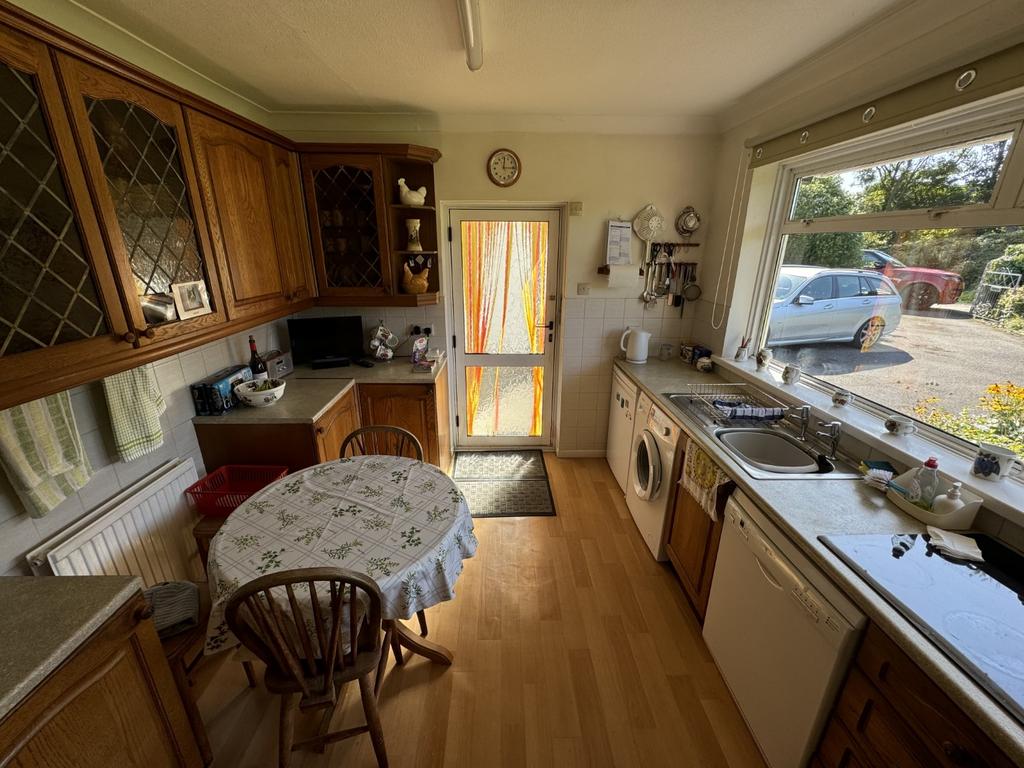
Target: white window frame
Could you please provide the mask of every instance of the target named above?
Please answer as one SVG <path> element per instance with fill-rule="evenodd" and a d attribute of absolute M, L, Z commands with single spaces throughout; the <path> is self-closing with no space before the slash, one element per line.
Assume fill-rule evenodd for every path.
<path fill-rule="evenodd" d="M 761 347 L 766 341 L 774 287 L 782 261 L 781 245 L 786 234 L 907 230 L 938 228 L 970 228 L 1024 225 L 1024 105 L 1024 93 L 1017 92 L 988 99 L 957 110 L 925 118 L 889 130 L 778 162 L 768 225 L 761 255 L 751 328 Z M 790 220 L 798 178 L 870 165 L 896 158 L 1012 132 L 1012 144 L 990 203 L 968 206 Z M 919 436 L 965 458 L 975 453 L 976 444 L 920 421 Z M 854 407 L 882 420 L 897 409 L 875 402 L 858 392 Z M 801 382 L 812 389 L 829 394 L 841 388 L 809 374 Z M 773 363 L 773 369 L 781 369 L 781 364 Z"/>

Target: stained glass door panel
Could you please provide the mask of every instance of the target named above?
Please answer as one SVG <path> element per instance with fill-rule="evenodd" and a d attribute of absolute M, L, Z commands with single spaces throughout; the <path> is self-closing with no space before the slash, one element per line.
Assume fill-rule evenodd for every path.
<path fill-rule="evenodd" d="M 455 297 L 456 336 L 455 355 L 459 414 L 458 434 L 461 445 L 525 445 L 550 444 L 550 393 L 555 333 L 554 316 L 559 214 L 555 210 L 461 211 L 451 211 L 453 234 L 453 293 Z"/>

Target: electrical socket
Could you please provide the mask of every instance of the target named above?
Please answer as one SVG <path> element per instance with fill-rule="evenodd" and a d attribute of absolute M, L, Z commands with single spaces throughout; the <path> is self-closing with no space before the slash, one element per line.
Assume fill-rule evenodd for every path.
<path fill-rule="evenodd" d="M 581 282 L 577 284 L 577 295 L 589 295 L 590 291 L 590 283 L 586 282 Z"/>
<path fill-rule="evenodd" d="M 430 337 L 432 334 L 432 327 L 430 326 L 425 326 L 422 328 L 422 332 L 425 336 Z"/>
<path fill-rule="evenodd" d="M 412 325 L 411 335 L 420 335 L 421 333 L 421 327 L 418 325 Z"/>

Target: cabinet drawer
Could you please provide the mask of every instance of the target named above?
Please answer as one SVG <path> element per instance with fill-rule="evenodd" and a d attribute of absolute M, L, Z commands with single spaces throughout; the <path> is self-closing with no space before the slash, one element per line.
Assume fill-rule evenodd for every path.
<path fill-rule="evenodd" d="M 886 700 L 856 667 L 851 669 L 836 706 L 836 715 L 865 754 L 871 755 L 872 764 L 888 768 L 931 768 L 936 764 L 909 727 Z"/>
<path fill-rule="evenodd" d="M 871 768 L 871 764 L 860 756 L 860 751 L 846 727 L 834 716 L 829 722 L 824 733 L 815 758 L 812 764 L 824 768 Z"/>
<path fill-rule="evenodd" d="M 911 725 L 931 754 L 931 765 L 953 768 L 990 766 L 994 768 L 1010 768 L 1015 764 L 977 728 L 959 708 L 891 639 L 875 626 L 871 624 L 859 652 L 856 663 L 870 682 L 901 714 Z"/>

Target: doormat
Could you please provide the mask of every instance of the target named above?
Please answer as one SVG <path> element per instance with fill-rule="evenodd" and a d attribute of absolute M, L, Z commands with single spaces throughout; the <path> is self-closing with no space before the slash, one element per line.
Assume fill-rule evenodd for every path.
<path fill-rule="evenodd" d="M 465 496 L 472 516 L 482 517 L 555 516 L 555 511 L 542 454 L 539 450 L 521 451 L 457 452 L 452 478 Z"/>

